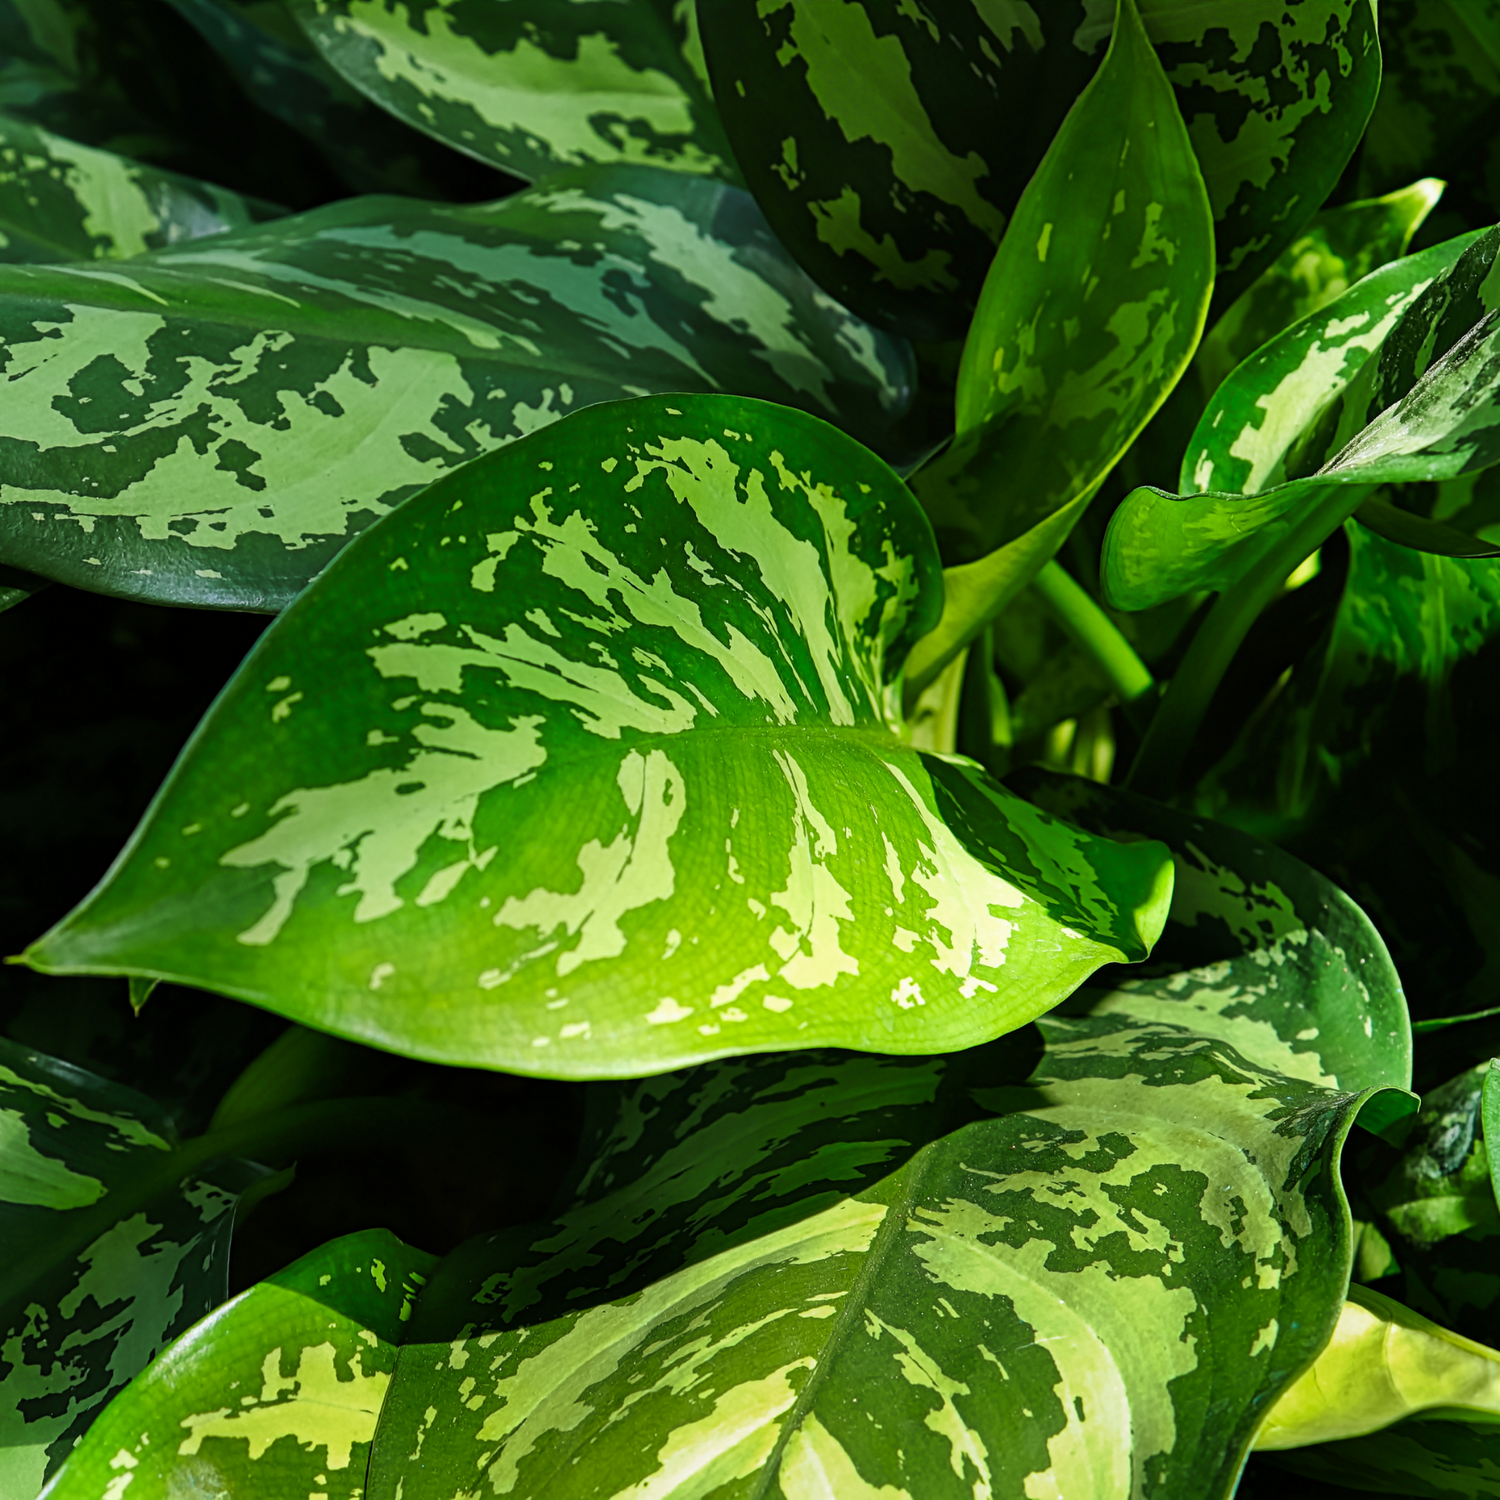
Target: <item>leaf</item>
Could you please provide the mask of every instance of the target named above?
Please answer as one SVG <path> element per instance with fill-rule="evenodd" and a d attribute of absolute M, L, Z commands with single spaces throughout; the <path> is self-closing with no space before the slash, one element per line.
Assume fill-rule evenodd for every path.
<path fill-rule="evenodd" d="M 357 531 L 453 467 L 592 402 L 655 389 L 729 388 L 814 410 L 874 434 L 910 402 L 909 350 L 833 306 L 776 248 L 747 195 L 717 184 L 648 168 L 588 169 L 494 204 L 451 209 L 392 199 L 353 199 L 227 238 L 136 258 L 127 274 L 90 267 L 0 269 L 0 320 L 8 395 L 0 431 L 0 560 L 79 587 L 165 602 L 273 611 L 284 607 Z"/>
<path fill-rule="evenodd" d="M 249 226 L 254 220 L 272 217 L 280 211 L 246 201 L 238 194 L 85 146 L 0 113 L 0 262 L 50 262 L 133 257 L 151 249 Z"/>
<path fill-rule="evenodd" d="M 21 571 L 0 565 L 0 612 L 10 609 L 48 586 L 49 581 Z"/>
<path fill-rule="evenodd" d="M 972 763 L 919 755 L 897 739 L 900 662 L 935 614 L 938 565 L 924 518 L 893 471 L 847 437 L 802 414 L 735 396 L 672 396 L 591 408 L 448 477 L 371 529 L 267 633 L 209 717 L 113 876 L 28 955 L 44 971 L 174 974 L 336 1033 L 420 1057 L 558 1077 L 626 1075 L 763 1048 L 841 1045 L 901 1053 L 965 1047 L 1025 1024 L 1105 961 L 1145 957 L 1168 899 L 1160 850 L 1084 839 L 991 784 Z"/>
<path fill-rule="evenodd" d="M 485 193 L 466 192 L 453 168 L 461 159 L 379 108 L 333 70 L 305 35 L 280 0 L 169 0 L 173 7 L 216 50 L 252 101 L 313 142 L 355 190 L 463 200 L 499 193 L 498 182 Z"/>
<path fill-rule="evenodd" d="M 1175 103 L 1130 6 L 1128 24 L 1119 32 L 1098 74 L 1074 107 L 1018 206 L 992 265 L 964 348 L 957 393 L 958 436 L 947 452 L 918 472 L 913 485 L 955 561 L 967 561 L 1011 543 L 1092 493 L 1176 383 L 1199 338 L 1212 282 L 1212 232 L 1207 201 Z M 1052 552 L 1039 548 L 1032 574 Z"/>
<path fill-rule="evenodd" d="M 1447 557 L 1474 558 L 1500 555 L 1500 547 L 1447 525 L 1417 516 L 1377 497 L 1364 500 L 1355 512 L 1355 520 L 1388 540 L 1411 549 Z"/>
<path fill-rule="evenodd" d="M 1354 1491 L 1438 1500 L 1473 1500 L 1500 1494 L 1500 1466 L 1496 1460 L 1496 1430 L 1490 1422 L 1469 1423 L 1413 1418 L 1366 1437 L 1269 1455 L 1276 1467 Z"/>
<path fill-rule="evenodd" d="M 288 0 L 289 8 L 331 66 L 384 109 L 456 149 L 532 181 L 566 168 L 594 164 L 644 164 L 733 183 L 739 176 L 709 92 L 693 5 L 682 0 L 637 0 L 631 4 L 557 4 L 542 0 L 513 0 L 502 8 L 469 0 Z"/>
<path fill-rule="evenodd" d="M 1212 395 L 1236 366 L 1284 330 L 1321 309 L 1366 276 L 1404 255 L 1411 237 L 1437 204 L 1445 184 L 1434 178 L 1426 178 L 1384 196 L 1321 210 L 1204 336 L 1194 360 L 1206 397 Z"/>
<path fill-rule="evenodd" d="M 0 1488 L 9 1500 L 30 1500 L 110 1398 L 168 1343 L 226 1296 L 229 1231 L 237 1194 L 264 1173 L 243 1163 L 229 1163 L 141 1192 L 141 1182 L 160 1178 L 162 1158 L 176 1142 L 169 1121 L 148 1099 L 0 1039 Z"/>
<path fill-rule="evenodd" d="M 1341 404 L 1327 408 L 1317 433 L 1295 423 L 1310 416 L 1306 399 L 1279 439 L 1261 446 L 1255 469 L 1242 477 L 1243 490 L 1175 496 L 1152 486 L 1134 489 L 1110 519 L 1100 569 L 1107 599 L 1120 609 L 1142 609 L 1199 589 L 1225 589 L 1242 578 L 1288 528 L 1325 501 L 1333 500 L 1350 515 L 1375 486 L 1454 478 L 1500 462 L 1500 313 L 1484 312 L 1476 289 L 1500 245 L 1500 232 L 1490 232 L 1454 263 L 1450 276 L 1436 278 L 1384 335 L 1377 357 L 1367 359 L 1351 383 L 1340 371 L 1332 383 L 1345 382 Z M 1287 469 L 1287 459 L 1301 436 L 1302 460 L 1292 468 L 1309 476 L 1266 483 Z M 1195 482 L 1217 467 L 1200 461 L 1192 476 Z M 1200 431 L 1225 410 L 1216 403 L 1200 425 Z M 1480 319 L 1464 330 L 1463 319 L 1476 311 Z M 1237 370 L 1232 385 L 1259 356 Z M 1260 409 L 1274 411 L 1275 394 Z M 1341 298 L 1317 318 L 1343 305 Z M 1244 447 L 1230 456 L 1246 458 Z"/>
<path fill-rule="evenodd" d="M 367 1230 L 326 1244 L 228 1302 L 183 1335 L 116 1397 L 49 1485 L 46 1500 L 91 1500 L 100 1495 L 166 1500 L 193 1486 L 206 1493 L 253 1495 L 258 1500 L 303 1500 L 312 1492 L 333 1500 L 357 1500 L 364 1492 L 367 1457 L 405 1321 L 435 1257 L 408 1246 L 386 1230 Z"/>
<path fill-rule="evenodd" d="M 602 1180 L 554 1224 L 473 1242 L 438 1267 L 414 1314 L 371 1461 L 371 1500 L 540 1491 L 564 1482 L 569 1492 L 941 1495 L 964 1493 L 1190 1497 L 1229 1496 L 1261 1413 L 1331 1332 L 1343 1300 L 1351 1244 L 1335 1165 L 1342 1135 L 1371 1094 L 1307 1081 L 1358 1053 L 1379 1058 L 1360 1017 L 1359 959 L 1324 950 L 1341 973 L 1349 1036 L 1321 1054 L 1304 1034 L 1334 1007 L 1300 1008 L 1301 969 L 1280 988 L 1277 1021 L 1245 1025 L 1246 986 L 1284 972 L 1275 957 L 1298 946 L 1244 925 L 1213 968 L 1172 968 L 1119 989 L 1088 988 L 1040 1024 L 1048 1050 L 1025 1087 L 985 1077 L 971 1056 L 912 1063 L 805 1056 L 719 1064 L 620 1090 Z M 926 1101 L 967 1090 L 982 1116 L 919 1145 L 938 1120 Z M 844 1150 L 829 1125 L 852 1115 Z M 1367 997 L 1399 1008 L 1399 992 Z"/>
<path fill-rule="evenodd" d="M 719 107 L 747 181 L 782 242 L 820 284 L 876 324 L 924 339 L 963 337 L 1005 226 L 1076 95 L 1095 71 L 1094 43 L 1079 40 L 1088 10 L 1075 0 L 1006 9 L 962 4 L 945 7 L 940 24 L 918 7 L 856 4 L 849 0 L 778 0 L 761 6 L 707 5 L 700 8 L 705 53 Z"/>

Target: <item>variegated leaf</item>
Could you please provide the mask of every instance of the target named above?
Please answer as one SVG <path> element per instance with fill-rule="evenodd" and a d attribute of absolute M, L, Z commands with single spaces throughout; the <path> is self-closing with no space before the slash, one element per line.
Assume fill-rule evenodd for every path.
<path fill-rule="evenodd" d="M 1333 1331 L 1348 1281 L 1349 1230 L 1335 1165 L 1344 1132 L 1375 1090 L 1340 1090 L 1332 1071 L 1381 1054 L 1366 1034 L 1401 1006 L 1373 932 L 1347 957 L 1337 946 L 1339 911 L 1322 950 L 1341 972 L 1347 1035 L 1329 1033 L 1333 1005 L 1298 1010 L 1305 969 L 1280 967 L 1299 946 L 1286 927 L 1260 919 L 1257 885 L 1224 874 L 1213 929 L 1220 961 L 1080 994 L 1041 1024 L 1047 1053 L 1024 1087 L 958 1058 L 973 1104 L 993 1113 L 919 1149 L 882 1181 L 865 1185 L 873 1167 L 910 1151 L 936 1066 L 801 1058 L 723 1065 L 633 1088 L 620 1098 L 610 1172 L 621 1184 L 536 1232 L 528 1257 L 520 1235 L 470 1245 L 439 1266 L 414 1315 L 371 1458 L 371 1500 L 435 1500 L 458 1494 L 663 1497 L 713 1493 L 926 1499 L 978 1495 L 1228 1497 L 1261 1415 Z M 856 1116 L 846 1152 L 814 1125 L 798 1175 L 788 1147 L 825 1100 Z M 647 1282 L 640 1252 L 675 1218 L 677 1267 Z M 1200 833 L 1288 872 L 1296 863 L 1201 825 Z M 1139 799 L 1110 807 L 1124 824 L 1157 818 Z M 1191 948 L 1208 936 L 1190 903 L 1179 922 Z M 671 1207 L 642 1230 L 635 1221 L 656 1201 Z"/>
<path fill-rule="evenodd" d="M 959 562 L 1012 543 L 1093 492 L 1171 389 L 1197 345 L 1212 283 L 1213 238 L 1207 199 L 1170 89 L 1128 2 L 1122 27 L 1097 75 L 1073 109 L 1019 203 L 994 260 L 964 348 L 957 393 L 957 439 L 945 453 L 919 471 L 913 483 L 950 557 Z M 1031 574 L 1052 555 L 1040 547 Z M 1054 552 L 1066 531 L 1049 540 Z"/>
<path fill-rule="evenodd" d="M 445 143 L 530 181 L 585 164 L 641 163 L 733 183 L 740 179 L 708 87 L 693 0 L 632 0 L 628 5 L 585 0 L 512 0 L 501 6 L 486 0 L 288 0 L 289 7 L 326 60 L 355 86 L 397 117 Z"/>
<path fill-rule="evenodd" d="M 921 755 L 897 737 L 901 661 L 938 610 L 939 564 L 921 511 L 889 468 L 846 436 L 802 413 L 736 397 L 679 396 L 592 407 L 441 480 L 359 539 L 265 636 L 214 709 L 109 882 L 29 953 L 43 970 L 172 976 L 253 1001 L 321 1028 L 417 1056 L 557 1076 L 622 1076 L 730 1053 L 830 1045 L 919 1053 L 972 1045 L 1027 1023 L 1110 959 L 1145 957 L 1169 895 L 1162 850 L 1085 838 L 999 789 L 971 763 Z"/>
<path fill-rule="evenodd" d="M 184 1334 L 117 1396 L 45 1491 L 46 1500 L 175 1500 L 187 1494 L 242 1496 L 256 1500 L 359 1500 L 365 1493 L 368 1455 L 406 1319 L 434 1258 L 381 1229 L 335 1239 L 220 1307 Z"/>
<path fill-rule="evenodd" d="M 229 1233 L 238 1192 L 263 1173 L 239 1163 L 171 1178 L 168 1159 L 176 1138 L 165 1115 L 142 1096 L 0 1039 L 0 1492 L 9 1500 L 33 1500 L 47 1472 L 62 1461 L 107 1401 L 172 1340 L 226 1296 Z"/>
<path fill-rule="evenodd" d="M 165 172 L 112 153 L 85 146 L 0 113 L 0 262 L 53 262 L 134 257 L 148 250 L 246 227 L 279 211 L 253 203 L 226 189 Z"/>
<path fill-rule="evenodd" d="M 451 209 L 392 199 L 354 199 L 227 238 L 139 257 L 126 272 L 86 267 L 0 269 L 0 343 L 8 397 L 0 421 L 0 560 L 83 588 L 155 600 L 270 611 L 282 608 L 355 532 L 448 470 L 591 402 L 655 390 L 727 388 L 809 408 L 873 437 L 910 400 L 909 350 L 833 305 L 778 249 L 746 193 L 649 167 L 588 168 L 491 205 Z"/>
<path fill-rule="evenodd" d="M 1411 237 L 1436 206 L 1446 184 L 1429 177 L 1379 198 L 1349 203 L 1319 212 L 1241 297 L 1232 304 L 1205 335 L 1193 362 L 1207 400 L 1211 398 L 1235 367 L 1288 328 L 1315 313 L 1372 272 L 1404 255 Z"/>
<path fill-rule="evenodd" d="M 1329 1495 L 1393 1495 L 1405 1500 L 1491 1500 L 1500 1495 L 1500 1432 L 1493 1423 L 1416 1418 L 1364 1437 L 1266 1456 L 1276 1467 L 1324 1484 Z M 1284 1471 L 1274 1489 L 1285 1494 L 1289 1483 Z"/>

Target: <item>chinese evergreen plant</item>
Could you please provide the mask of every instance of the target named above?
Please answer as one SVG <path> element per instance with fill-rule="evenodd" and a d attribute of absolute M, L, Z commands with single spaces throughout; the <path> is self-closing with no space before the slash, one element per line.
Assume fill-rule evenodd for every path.
<path fill-rule="evenodd" d="M 1490 760 L 1500 716 L 1500 0 L 1240 0 L 0 0 L 0 637 L 9 715 L 0 1055 L 0 1496 L 5 1500 L 450 1500 L 477 1496 L 888 1500 L 1500 1495 L 1500 1061 L 1500 810 Z"/>

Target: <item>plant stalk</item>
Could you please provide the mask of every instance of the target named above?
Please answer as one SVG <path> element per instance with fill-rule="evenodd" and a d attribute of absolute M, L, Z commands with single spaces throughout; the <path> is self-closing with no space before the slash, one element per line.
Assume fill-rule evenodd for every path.
<path fill-rule="evenodd" d="M 1058 562 L 1050 560 L 1032 581 L 1032 586 L 1051 608 L 1064 632 L 1101 670 L 1122 702 L 1128 704 L 1151 690 L 1154 680 L 1150 671 L 1106 612 Z"/>

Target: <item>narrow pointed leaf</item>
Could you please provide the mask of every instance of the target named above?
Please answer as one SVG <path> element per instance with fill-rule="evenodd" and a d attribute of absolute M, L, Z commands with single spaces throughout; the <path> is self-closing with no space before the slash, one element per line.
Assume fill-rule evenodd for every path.
<path fill-rule="evenodd" d="M 609 1172 L 620 1185 L 536 1232 L 529 1262 L 515 1275 L 519 1235 L 467 1247 L 438 1268 L 415 1313 L 372 1456 L 371 1500 L 435 1500 L 458 1493 L 677 1495 L 713 1491 L 823 1495 L 1055 1494 L 1228 1500 L 1262 1411 L 1311 1359 L 1337 1323 L 1351 1246 L 1336 1164 L 1343 1135 L 1371 1093 L 1309 1080 L 1305 1032 L 1322 1030 L 1298 1002 L 1305 969 L 1287 975 L 1275 1024 L 1244 1017 L 1247 990 L 1298 946 L 1273 926 L 1214 924 L 1219 964 L 1191 966 L 1207 935 L 1188 904 L 1180 915 L 1190 951 L 1117 990 L 1088 988 L 1040 1024 L 1048 1050 L 1024 1087 L 966 1068 L 973 1104 L 992 1112 L 915 1151 L 891 1175 L 866 1186 L 872 1165 L 912 1146 L 912 1088 L 928 1068 L 852 1059 L 845 1087 L 810 1058 L 722 1066 L 635 1087 L 622 1096 Z M 803 1088 L 857 1116 L 847 1155 L 814 1133 L 803 1158 L 801 1215 L 784 1196 L 796 1181 L 788 1149 L 811 1112 Z M 676 1217 L 679 1268 L 642 1285 L 635 1241 L 648 1242 Z M 697 1199 L 640 1233 L 631 1219 L 662 1193 Z M 1355 968 L 1329 943 L 1351 1017 L 1360 1013 Z"/>
<path fill-rule="evenodd" d="M 1212 283 L 1212 231 L 1208 203 L 1176 103 L 1129 2 L 1122 25 L 1098 74 L 1075 105 L 1023 197 L 995 256 L 964 349 L 957 392 L 958 437 L 948 451 L 918 472 L 914 486 L 956 561 L 983 555 L 1025 534 L 1096 488 L 1175 384 L 1197 344 Z"/>
<path fill-rule="evenodd" d="M 736 183 L 738 173 L 708 88 L 693 5 L 677 0 L 635 0 L 630 5 L 514 0 L 500 7 L 481 0 L 289 0 L 290 9 L 331 66 L 383 108 L 452 147 L 529 180 L 586 164 L 640 163 Z"/>
<path fill-rule="evenodd" d="M 1388 540 L 1411 549 L 1446 557 L 1474 558 L 1500 555 L 1500 546 L 1470 535 L 1451 526 L 1413 514 L 1375 496 L 1361 504 L 1354 515 L 1358 522 Z"/>
<path fill-rule="evenodd" d="M 264 1173 L 243 1164 L 226 1164 L 144 1195 L 136 1189 L 143 1179 L 157 1176 L 176 1139 L 164 1114 L 146 1098 L 0 1039 L 0 1492 L 9 1500 L 31 1500 L 109 1399 L 172 1340 L 226 1296 L 230 1226 L 238 1193 Z"/>
<path fill-rule="evenodd" d="M 273 626 L 209 716 L 120 864 L 91 900 L 29 952 L 46 971 L 168 974 L 253 1001 L 315 1026 L 417 1056 L 557 1076 L 628 1075 L 733 1052 L 827 1044 L 923 1053 L 974 1044 L 1025 1024 L 1106 961 L 1145 957 L 1169 895 L 1161 850 L 1083 838 L 991 784 L 972 763 L 920 755 L 897 738 L 900 663 L 937 611 L 938 563 L 922 513 L 888 466 L 816 418 L 743 398 L 682 396 L 594 407 L 451 475 L 368 532 Z"/>
<path fill-rule="evenodd" d="M 117 1396 L 46 1490 L 46 1500 L 94 1500 L 103 1494 L 136 1500 L 173 1500 L 191 1490 L 250 1496 L 258 1500 L 305 1500 L 311 1493 L 333 1500 L 359 1500 L 364 1493 L 368 1455 L 406 1319 L 434 1258 L 381 1229 L 336 1239 L 229 1301 L 185 1333 Z"/>
<path fill-rule="evenodd" d="M 592 402 L 652 390 L 727 388 L 809 408 L 874 437 L 910 401 L 909 350 L 833 305 L 775 246 L 747 195 L 717 184 L 644 168 L 590 169 L 490 205 L 452 209 L 393 199 L 353 199 L 230 237 L 137 258 L 127 274 L 90 268 L 0 268 L 0 341 L 8 383 L 0 430 L 0 560 L 82 588 L 158 601 L 273 611 L 283 607 L 355 532 L 451 468 Z"/>

